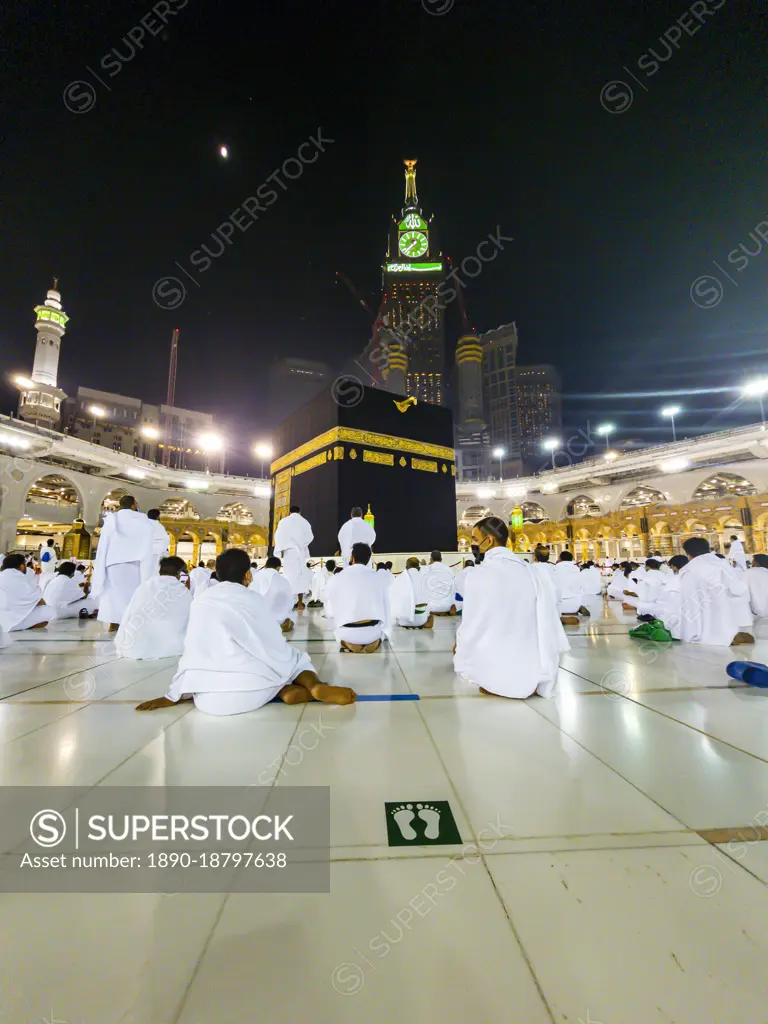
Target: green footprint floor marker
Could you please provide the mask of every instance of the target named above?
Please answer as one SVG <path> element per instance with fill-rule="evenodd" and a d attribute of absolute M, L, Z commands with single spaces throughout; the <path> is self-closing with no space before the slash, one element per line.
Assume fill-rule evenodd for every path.
<path fill-rule="evenodd" d="M 413 801 L 385 802 L 388 842 L 389 847 L 444 845 L 461 845 L 462 841 L 448 801 L 423 801 Z"/>

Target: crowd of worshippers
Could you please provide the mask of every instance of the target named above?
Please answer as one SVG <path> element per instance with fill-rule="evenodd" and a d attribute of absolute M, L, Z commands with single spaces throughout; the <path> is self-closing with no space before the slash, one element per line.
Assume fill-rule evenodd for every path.
<path fill-rule="evenodd" d="M 541 545 L 534 552 L 534 567 L 553 584 L 562 624 L 577 625 L 594 611 L 601 611 L 604 597 L 612 609 L 635 617 L 638 624 L 629 635 L 661 641 L 684 641 L 719 646 L 729 646 L 755 642 L 752 631 L 754 618 L 768 615 L 768 556 L 757 553 L 749 564 L 741 541 L 733 534 L 724 554 L 712 551 L 706 538 L 692 537 L 683 543 L 683 553 L 665 559 L 659 550 L 643 561 L 628 561 L 600 566 L 591 561 L 576 564 L 570 551 L 563 551 L 556 562 L 551 562 L 549 549 Z"/>
<path fill-rule="evenodd" d="M 190 701 L 209 715 L 231 715 L 257 710 L 272 700 L 293 704 L 312 700 L 341 705 L 355 703 L 355 691 L 320 680 L 308 655 L 289 643 L 289 635 L 307 604 L 322 611 L 342 653 L 374 654 L 393 637 L 394 629 L 432 630 L 436 616 L 460 616 L 454 651 L 454 670 L 484 694 L 514 698 L 553 694 L 561 655 L 570 649 L 565 629 L 608 605 L 634 616 L 653 639 L 724 645 L 752 642 L 752 617 L 768 615 L 768 556 L 756 555 L 749 569 L 742 544 L 733 536 L 727 557 L 711 551 L 706 539 L 694 537 L 684 543 L 685 554 L 665 559 L 657 552 L 643 564 L 634 561 L 599 567 L 590 561 L 578 565 L 567 549 L 553 562 L 548 548 L 537 547 L 530 562 L 511 551 L 507 524 L 492 515 L 477 522 L 472 533 L 472 557 L 448 566 L 437 549 L 428 561 L 411 556 L 402 571 L 393 571 L 393 562 L 374 560 L 375 530 L 356 507 L 338 532 L 338 556 L 313 566 L 308 554 L 313 538 L 312 526 L 295 505 L 276 527 L 273 553 L 260 569 L 246 551 L 234 548 L 189 571 L 184 559 L 169 555 L 169 539 L 156 511 L 141 513 L 133 496 L 124 496 L 117 511 L 105 518 L 90 579 L 74 562 L 48 558 L 39 576 L 30 571 L 24 554 L 6 555 L 0 573 L 0 646 L 6 633 L 44 628 L 53 618 L 96 616 L 113 631 L 116 651 L 126 659 L 180 658 L 168 694 L 140 704 L 137 710 L 152 710 Z"/>

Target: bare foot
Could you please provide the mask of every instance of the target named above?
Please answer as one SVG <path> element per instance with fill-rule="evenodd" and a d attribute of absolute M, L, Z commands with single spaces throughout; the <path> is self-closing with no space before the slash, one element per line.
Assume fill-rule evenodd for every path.
<path fill-rule="evenodd" d="M 339 705 L 346 705 L 356 702 L 356 694 L 351 688 L 334 686 L 320 682 L 318 682 L 311 687 L 310 691 L 313 698 L 320 702 Z"/>
<path fill-rule="evenodd" d="M 116 632 L 119 628 L 119 624 L 115 623 L 110 623 L 108 628 L 108 632 Z"/>
<path fill-rule="evenodd" d="M 144 702 L 138 705 L 135 709 L 137 711 L 149 711 L 164 708 L 177 706 L 177 703 L 193 701 L 192 697 L 182 697 L 179 702 L 174 702 L 165 697 L 159 697 Z"/>
<path fill-rule="evenodd" d="M 563 625 L 580 625 L 580 620 L 577 615 L 561 615 L 560 619 Z"/>
<path fill-rule="evenodd" d="M 31 629 L 41 629 L 47 627 L 48 623 L 47 620 L 46 622 L 42 622 L 29 627 Z"/>
<path fill-rule="evenodd" d="M 480 692 L 484 695 L 495 697 L 497 697 L 502 696 L 489 691 L 482 687 L 479 687 Z"/>
<path fill-rule="evenodd" d="M 281 625 L 281 629 L 283 633 L 286 633 L 292 631 L 294 627 L 294 622 L 290 618 L 286 618 Z"/>
<path fill-rule="evenodd" d="M 313 699 L 311 693 L 303 686 L 295 684 L 288 684 L 282 689 L 278 695 L 281 701 L 289 705 L 304 703 L 309 702 Z"/>
<path fill-rule="evenodd" d="M 451 607 L 448 614 L 453 617 L 457 615 L 457 610 L 455 604 L 451 606 Z"/>
<path fill-rule="evenodd" d="M 434 626 L 434 617 L 432 613 L 430 613 L 429 617 L 421 628 L 424 629 L 431 630 Z"/>

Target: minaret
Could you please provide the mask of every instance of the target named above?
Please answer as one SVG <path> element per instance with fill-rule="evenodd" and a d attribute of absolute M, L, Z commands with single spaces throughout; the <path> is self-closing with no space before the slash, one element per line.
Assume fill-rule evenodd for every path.
<path fill-rule="evenodd" d="M 38 333 L 32 377 L 17 377 L 15 382 L 20 391 L 19 417 L 24 420 L 52 428 L 58 427 L 61 414 L 61 403 L 66 395 L 57 385 L 58 365 L 61 339 L 65 332 L 68 319 L 62 308 L 57 281 L 54 277 L 53 286 L 47 293 L 44 304 L 35 307 L 36 319 L 35 327 Z"/>
<path fill-rule="evenodd" d="M 483 344 L 474 334 L 466 334 L 459 339 L 456 351 L 456 359 L 458 371 L 459 397 L 459 425 L 468 431 L 485 428 L 483 409 Z"/>

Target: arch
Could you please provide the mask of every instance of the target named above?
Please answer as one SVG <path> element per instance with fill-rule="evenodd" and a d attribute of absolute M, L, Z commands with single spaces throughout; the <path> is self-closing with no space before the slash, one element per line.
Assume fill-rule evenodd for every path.
<path fill-rule="evenodd" d="M 103 498 L 101 506 L 101 517 L 108 513 L 117 511 L 120 499 L 129 493 L 124 487 L 117 487 L 108 492 Z"/>
<path fill-rule="evenodd" d="M 549 515 L 541 505 L 535 502 L 523 502 L 520 506 L 523 512 L 523 521 L 527 523 L 532 523 L 536 524 L 550 521 Z"/>
<path fill-rule="evenodd" d="M 29 485 L 24 498 L 24 504 L 48 505 L 75 511 L 75 517 L 82 512 L 84 502 L 80 489 L 73 479 L 67 473 L 57 472 L 43 475 L 37 478 Z"/>
<path fill-rule="evenodd" d="M 566 507 L 566 517 L 575 519 L 601 516 L 602 513 L 599 505 L 592 495 L 580 494 L 570 499 Z"/>
<path fill-rule="evenodd" d="M 718 472 L 700 482 L 692 496 L 692 500 L 696 501 L 711 500 L 720 500 L 725 498 L 757 495 L 758 489 L 749 481 L 740 475 L 728 472 Z"/>
<path fill-rule="evenodd" d="M 480 520 L 492 514 L 490 509 L 481 505 L 472 505 L 463 511 L 460 521 L 460 525 L 472 527 Z"/>
<path fill-rule="evenodd" d="M 252 525 L 254 521 L 253 512 L 245 505 L 241 502 L 233 501 L 222 506 L 215 515 L 216 520 L 238 525 Z"/>
<path fill-rule="evenodd" d="M 196 508 L 188 499 L 181 497 L 173 497 L 165 500 L 159 507 L 160 514 L 163 519 L 186 519 L 199 520 L 200 516 Z"/>
<path fill-rule="evenodd" d="M 518 534 L 515 539 L 515 549 L 524 552 L 530 552 L 532 549 L 531 541 L 525 533 Z"/>
<path fill-rule="evenodd" d="M 644 485 L 638 485 L 627 493 L 621 500 L 618 506 L 619 510 L 633 509 L 645 506 L 663 503 L 666 499 L 665 495 L 660 491 L 654 488 Z"/>

